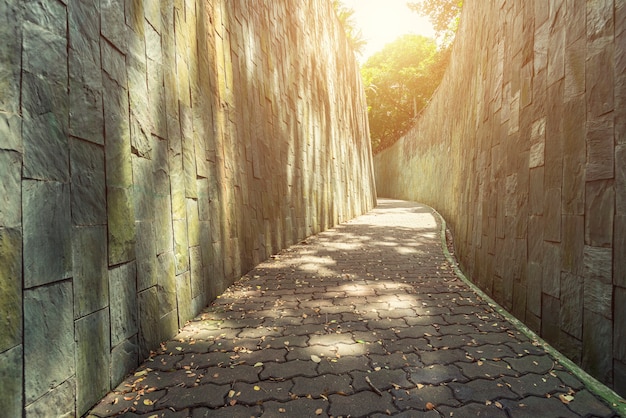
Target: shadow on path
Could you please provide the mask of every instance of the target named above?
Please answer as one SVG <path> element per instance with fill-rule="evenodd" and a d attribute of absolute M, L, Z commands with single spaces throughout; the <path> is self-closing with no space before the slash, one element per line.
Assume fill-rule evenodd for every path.
<path fill-rule="evenodd" d="M 310 417 L 343 416 L 464 417 L 617 416 L 603 401 L 593 395 L 538 344 L 528 339 L 457 278 L 441 249 L 440 226 L 430 208 L 420 204 L 380 198 L 378 207 L 369 213 L 290 247 L 248 273 L 185 327 L 176 338 L 166 344 L 89 413 L 93 416 L 198 417 Z"/>

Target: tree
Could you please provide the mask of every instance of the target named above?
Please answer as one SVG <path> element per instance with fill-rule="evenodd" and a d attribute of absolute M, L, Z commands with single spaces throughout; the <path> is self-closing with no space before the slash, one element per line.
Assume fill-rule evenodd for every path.
<path fill-rule="evenodd" d="M 415 2 L 410 2 L 406 4 L 410 9 L 429 19 L 439 39 L 444 46 L 449 46 L 453 40 L 459 23 L 461 8 L 462 10 L 463 0 L 418 0 Z"/>
<path fill-rule="evenodd" d="M 365 40 L 360 29 L 357 29 L 357 25 L 354 21 L 354 10 L 343 5 L 340 0 L 333 0 L 332 4 L 338 19 L 343 27 L 349 44 L 355 53 L 361 55 L 366 44 Z"/>
<path fill-rule="evenodd" d="M 408 34 L 400 37 L 369 58 L 361 69 L 368 105 L 368 114 L 373 152 L 378 153 L 392 144 L 409 129 L 418 113 L 423 109 L 441 81 L 449 56 L 449 50 L 438 50 L 435 40 L 419 35 Z"/>

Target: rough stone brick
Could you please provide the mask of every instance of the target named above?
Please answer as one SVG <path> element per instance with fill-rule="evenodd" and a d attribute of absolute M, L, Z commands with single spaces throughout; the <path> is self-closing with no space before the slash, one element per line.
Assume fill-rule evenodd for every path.
<path fill-rule="evenodd" d="M 612 380 L 611 372 L 613 363 L 612 357 L 613 349 L 613 343 L 612 324 L 610 320 L 603 316 L 585 309 L 583 321 L 583 344 L 582 367 L 590 373 L 593 377 L 610 384 Z"/>
<path fill-rule="evenodd" d="M 543 264 L 542 268 L 543 272 L 541 284 L 542 292 L 556 298 L 560 298 L 560 275 L 561 255 L 560 248 L 557 244 L 546 242 L 543 247 L 544 254 L 543 257 Z"/>
<path fill-rule="evenodd" d="M 23 154 L 22 127 L 22 120 L 20 116 L 16 114 L 4 112 L 0 110 L 0 149 L 4 150 L 4 152 L 11 151 L 16 151 Z M 2 175 L 3 179 L 6 175 Z"/>
<path fill-rule="evenodd" d="M 129 372 L 137 368 L 139 357 L 139 348 L 135 337 L 131 337 L 130 339 L 125 340 L 110 350 L 110 373 L 106 375 L 110 377 L 110 387 L 114 388 L 127 376 Z M 159 343 L 151 345 L 152 348 L 156 348 Z"/>
<path fill-rule="evenodd" d="M 128 92 L 113 81 L 107 75 L 103 79 L 103 93 L 104 115 L 106 171 L 106 181 L 108 187 L 117 187 L 126 188 L 131 186 L 133 182 L 131 160 L 130 129 L 130 121 L 128 97 Z"/>
<path fill-rule="evenodd" d="M 198 201 L 194 199 L 186 199 L 186 205 L 187 233 L 189 242 L 188 243 L 189 247 L 197 246 L 200 245 L 200 225 L 198 207 Z"/>
<path fill-rule="evenodd" d="M 48 415 L 57 416 L 61 416 L 66 415 L 69 410 L 72 414 L 75 408 L 76 382 L 74 378 L 70 378 L 45 394 L 34 402 L 27 405 L 24 409 L 24 416 L 28 418 L 35 418 Z"/>
<path fill-rule="evenodd" d="M 614 128 L 612 115 L 606 115 L 601 117 L 593 119 L 587 122 L 586 149 L 587 160 L 586 165 L 586 181 L 591 182 L 597 180 L 613 179 L 614 175 L 614 162 L 615 158 L 614 139 Z"/>
<path fill-rule="evenodd" d="M 585 276 L 584 283 L 584 309 L 597 313 L 607 318 L 612 319 L 613 287 L 611 283 L 606 283 L 593 276 Z"/>
<path fill-rule="evenodd" d="M 76 318 L 86 315 L 106 307 L 109 302 L 109 286 L 107 268 L 106 228 L 102 226 L 92 226 L 88 227 L 74 227 L 72 231 L 72 255 L 74 270 L 73 278 L 74 304 L 74 314 Z"/>
<path fill-rule="evenodd" d="M 21 416 L 23 407 L 23 394 L 22 390 L 23 384 L 23 346 L 19 345 L 0 353 L 0 362 L 3 366 L 0 370 L 0 386 L 4 389 L 0 394 L 0 409 L 8 416 Z"/>
<path fill-rule="evenodd" d="M 192 303 L 191 305 L 192 298 L 191 293 L 190 272 L 186 271 L 176 276 L 176 286 L 175 290 L 179 317 L 178 320 L 180 329 L 182 328 L 186 321 L 192 318 L 195 313 L 192 310 Z"/>
<path fill-rule="evenodd" d="M 160 324 L 153 318 L 160 318 L 160 314 L 159 293 L 156 286 L 147 289 L 138 293 L 139 317 L 139 345 L 141 358 L 147 358 L 151 349 L 155 349 L 162 340 L 161 336 L 162 334 L 158 326 Z M 114 376 L 121 381 L 123 374 Z"/>
<path fill-rule="evenodd" d="M 584 246 L 584 263 L 585 267 L 584 274 L 585 280 L 596 280 L 606 284 L 612 284 L 612 250 L 609 248 L 601 248 L 589 246 Z"/>
<path fill-rule="evenodd" d="M 34 19 L 25 21 L 22 27 L 23 32 L 22 45 L 23 50 L 22 61 L 22 68 L 26 71 L 40 76 L 53 83 L 68 84 L 68 69 L 66 65 L 60 65 L 68 62 L 66 30 L 67 17 L 65 7 L 61 4 L 57 4 L 47 10 L 56 15 L 49 18 L 43 14 L 37 16 L 30 14 Z M 34 22 L 35 19 L 41 20 Z"/>
<path fill-rule="evenodd" d="M 24 379 L 25 403 L 30 404 L 51 390 L 65 391 L 58 386 L 75 374 L 73 303 L 72 286 L 70 282 L 66 281 L 24 291 Z M 74 403 L 74 390 L 72 385 L 71 402 Z"/>
<path fill-rule="evenodd" d="M 0 89 L 3 93 L 0 99 L 0 112 L 8 112 L 12 114 L 18 114 L 19 110 L 21 59 L 22 51 L 21 47 L 22 37 L 21 21 L 22 15 L 22 6 L 10 1 L 4 0 L 0 2 L 0 38 L 4 40 L 0 48 L 0 61 L 3 65 L 0 68 Z M 0 126 L 0 146 L 2 143 L 2 131 Z"/>
<path fill-rule="evenodd" d="M 110 338 L 109 315 L 108 309 L 103 309 L 75 321 L 76 355 L 76 409 L 78 414 L 83 414 L 93 405 L 99 401 L 109 390 Z"/>
<path fill-rule="evenodd" d="M 111 347 L 114 347 L 126 339 L 137 333 L 138 329 L 138 313 L 136 283 L 136 264 L 133 262 L 114 267 L 109 270 L 109 283 L 111 330 Z"/>
<path fill-rule="evenodd" d="M 102 110 L 103 106 L 101 87 L 96 88 L 71 80 L 70 83 L 70 114 L 69 133 L 73 136 L 84 139 L 97 144 L 104 145 L 104 122 Z"/>
<path fill-rule="evenodd" d="M 136 240 L 134 215 L 133 217 L 134 205 L 131 189 L 112 187 L 107 187 L 107 194 L 108 243 L 109 265 L 115 265 L 135 259 L 135 244 Z"/>
<path fill-rule="evenodd" d="M 205 281 L 209 278 L 205 274 L 205 265 L 208 266 L 208 264 L 203 264 L 201 246 L 190 247 L 190 261 L 191 283 L 191 296 L 194 298 L 205 294 Z"/>
<path fill-rule="evenodd" d="M 585 67 L 586 39 L 580 38 L 571 43 L 568 42 L 565 52 L 565 96 L 566 100 L 584 94 L 585 92 Z M 585 27 L 581 24 L 572 27 L 578 29 Z M 570 30 L 570 25 L 566 25 L 566 31 Z M 572 9 L 576 9 L 576 7 L 568 8 L 568 12 Z M 584 103 L 582 108 L 584 111 Z"/>
<path fill-rule="evenodd" d="M 29 178 L 67 182 L 69 178 L 69 150 L 68 141 L 69 99 L 66 89 L 64 85 L 28 72 L 23 72 L 22 99 L 23 117 L 22 130 L 24 153 L 24 167 L 23 176 Z"/>
<path fill-rule="evenodd" d="M 614 317 L 613 332 L 614 339 L 613 344 L 613 354 L 616 359 L 626 364 L 626 335 L 623 331 L 626 327 L 626 289 L 616 286 L 614 293 L 614 310 L 613 319 Z M 619 382 L 616 378 L 615 383 Z"/>
<path fill-rule="evenodd" d="M 101 89 L 101 58 L 99 41 L 100 33 L 100 2 L 96 0 L 79 1 L 77 0 L 68 0 L 69 53 L 69 69 L 70 79 L 74 80 L 91 88 L 97 89 Z"/>
<path fill-rule="evenodd" d="M 16 346 L 22 342 L 22 276 L 22 237 L 19 230 L 4 228 L 0 227 L 0 292 L 3 296 L 0 300 L 0 352 L 4 351 L 12 347 Z"/>
<path fill-rule="evenodd" d="M 560 333 L 559 327 L 561 322 L 560 319 L 560 300 L 557 298 L 543 292 L 542 297 L 541 322 L 541 337 L 550 343 L 554 344 L 558 344 Z"/>
<path fill-rule="evenodd" d="M 613 283 L 618 286 L 626 287 L 626 216 L 622 215 L 617 215 L 615 218 L 615 230 L 613 246 L 614 246 L 613 257 L 614 255 L 613 264 Z"/>
<path fill-rule="evenodd" d="M 0 150 L 0 226 L 12 228 L 21 226 L 22 221 L 21 200 L 21 172 L 22 160 L 21 155 L 15 152 Z M 0 113 L 0 135 L 2 135 L 1 129 L 2 121 L 2 116 Z"/>
<path fill-rule="evenodd" d="M 579 216 L 562 215 L 562 225 L 563 241 L 561 245 L 561 255 L 562 271 L 578 275 L 582 275 L 584 270 L 584 235 L 585 231 L 584 226 L 584 216 Z"/>
<path fill-rule="evenodd" d="M 69 186 L 65 184 L 25 180 L 22 184 L 22 197 L 24 260 L 24 284 L 27 288 L 60 280 L 70 277 L 72 272 L 70 201 Z"/>
<path fill-rule="evenodd" d="M 583 215 L 585 208 L 585 178 L 586 174 L 585 169 L 586 160 L 585 121 L 586 117 L 584 96 L 578 96 L 568 100 L 565 104 L 565 114 L 571 116 L 564 119 L 563 179 L 562 200 L 563 214 Z"/>
<path fill-rule="evenodd" d="M 176 219 L 173 221 L 174 231 L 174 253 L 176 260 L 176 273 L 179 274 L 189 270 L 189 246 L 187 224 L 187 220 L 183 218 L 184 219 Z"/>
<path fill-rule="evenodd" d="M 561 290 L 560 323 L 562 329 L 578 339 L 582 338 L 584 283 L 584 279 L 580 276 L 566 272 L 562 272 L 560 286 Z"/>
<path fill-rule="evenodd" d="M 134 213 L 135 220 L 140 221 L 153 221 L 155 218 L 155 191 L 153 163 L 150 159 L 139 157 L 133 154 L 131 158 L 133 175 L 133 191 Z"/>
<path fill-rule="evenodd" d="M 176 275 L 175 258 L 173 252 L 168 252 L 159 255 L 157 258 L 158 272 L 158 291 L 159 303 L 158 303 L 160 315 L 158 316 L 162 317 L 176 308 Z"/>
<path fill-rule="evenodd" d="M 156 244 L 156 240 L 153 222 L 136 222 L 135 225 L 137 238 L 135 245 L 135 252 L 137 259 L 137 290 L 141 291 L 158 284 L 156 259 L 157 255 Z"/>
<path fill-rule="evenodd" d="M 591 117 L 595 117 L 606 114 L 614 109 L 614 97 L 613 92 L 615 80 L 614 65 L 614 45 L 611 43 L 606 43 L 603 47 L 601 42 L 588 42 L 586 73 L 586 87 L 587 109 Z M 598 51 L 593 51 L 597 48 L 601 49 Z"/>
<path fill-rule="evenodd" d="M 617 145 L 615 149 L 615 182 L 616 204 L 615 208 L 617 214 L 621 214 L 626 213 L 626 145 Z"/>
<path fill-rule="evenodd" d="M 102 147 L 80 140 L 72 138 L 70 142 L 71 191 L 72 201 L 72 219 L 74 225 L 104 225 L 106 221 L 106 196 L 104 151 Z"/>

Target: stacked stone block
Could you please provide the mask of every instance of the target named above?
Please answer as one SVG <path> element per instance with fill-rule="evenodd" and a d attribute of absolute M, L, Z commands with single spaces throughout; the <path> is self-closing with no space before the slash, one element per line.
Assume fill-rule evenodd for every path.
<path fill-rule="evenodd" d="M 437 207 L 451 223 L 462 268 L 491 296 L 598 379 L 626 395 L 625 248 L 624 244 L 626 204 L 624 135 L 626 90 L 625 59 L 626 7 L 621 1 L 605 0 L 590 2 L 576 0 L 542 1 L 466 1 L 455 44 L 452 63 L 438 91 L 414 128 L 397 144 L 374 159 L 379 194 L 421 201 Z"/>
<path fill-rule="evenodd" d="M 0 1 L 0 239 L 0 411 L 9 416 L 81 415 L 166 339 L 237 278 L 281 248 L 371 209 L 375 199 L 364 96 L 355 60 L 329 3 L 316 1 L 299 2 L 199 0 L 129 1 L 89 0 L 54 0 L 42 2 Z"/>

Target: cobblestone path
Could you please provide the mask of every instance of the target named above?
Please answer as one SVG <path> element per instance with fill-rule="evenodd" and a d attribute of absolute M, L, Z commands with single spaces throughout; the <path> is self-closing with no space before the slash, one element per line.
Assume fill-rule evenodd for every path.
<path fill-rule="evenodd" d="M 414 203 L 381 199 L 377 208 L 370 213 L 299 243 L 256 267 L 222 295 L 104 399 L 90 412 L 91 416 L 164 417 L 360 417 L 364 416 L 439 417 L 614 417 L 619 416 L 538 344 L 525 336 L 459 279 L 442 251 L 439 225 L 430 208 Z"/>

